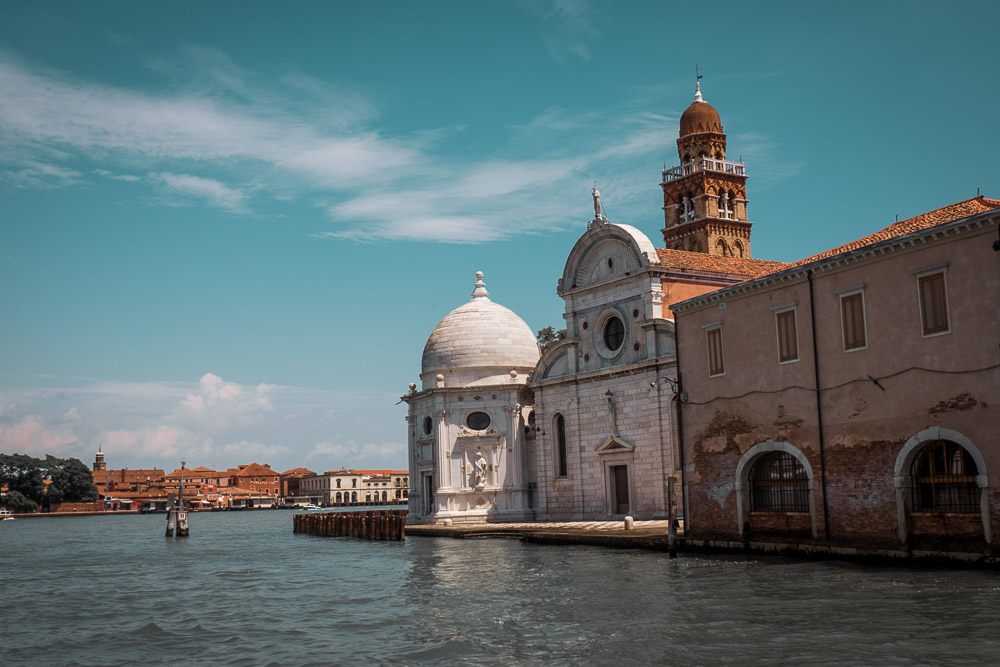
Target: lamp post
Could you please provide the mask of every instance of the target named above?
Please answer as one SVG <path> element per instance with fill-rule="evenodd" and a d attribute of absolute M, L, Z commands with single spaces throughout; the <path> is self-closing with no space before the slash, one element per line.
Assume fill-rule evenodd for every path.
<path fill-rule="evenodd" d="M 658 382 L 662 381 L 668 384 L 672 393 L 677 397 L 678 450 L 682 484 L 682 498 L 685 491 L 684 454 L 682 421 L 681 414 L 681 404 L 687 399 L 687 395 L 681 392 L 680 381 L 666 376 L 659 376 L 650 383 L 651 388 L 656 388 Z M 675 480 L 672 476 L 667 478 L 668 488 L 667 492 L 668 516 L 668 552 L 670 558 L 676 558 L 676 549 L 678 522 L 676 513 L 675 488 Z"/>

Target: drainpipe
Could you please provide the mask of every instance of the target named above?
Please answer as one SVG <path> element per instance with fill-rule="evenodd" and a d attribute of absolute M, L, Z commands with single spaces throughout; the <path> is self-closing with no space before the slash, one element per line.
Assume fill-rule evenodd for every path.
<path fill-rule="evenodd" d="M 683 396 L 680 358 L 679 329 L 675 314 L 675 344 L 677 368 L 677 400 L 676 404 L 678 437 L 679 443 L 679 461 L 681 472 L 681 502 L 685 537 L 688 533 L 690 517 L 688 513 L 687 502 L 688 487 L 686 482 L 682 409 Z"/>
<path fill-rule="evenodd" d="M 809 268 L 807 275 L 809 288 L 812 343 L 814 362 L 814 367 L 816 406 L 818 425 L 818 432 L 821 467 L 821 481 L 824 519 L 824 533 L 826 540 L 830 539 L 830 528 L 827 489 L 827 473 L 821 392 L 815 315 L 814 298 L 813 273 Z"/>

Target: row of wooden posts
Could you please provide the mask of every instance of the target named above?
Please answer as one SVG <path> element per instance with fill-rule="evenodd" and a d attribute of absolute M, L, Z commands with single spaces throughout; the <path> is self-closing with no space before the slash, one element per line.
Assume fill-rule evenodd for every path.
<path fill-rule="evenodd" d="M 381 510 L 379 511 L 345 512 L 325 512 L 302 514 L 295 514 L 293 521 L 293 533 L 302 533 L 311 535 L 353 537 L 377 540 L 402 540 L 405 536 L 406 510 Z"/>

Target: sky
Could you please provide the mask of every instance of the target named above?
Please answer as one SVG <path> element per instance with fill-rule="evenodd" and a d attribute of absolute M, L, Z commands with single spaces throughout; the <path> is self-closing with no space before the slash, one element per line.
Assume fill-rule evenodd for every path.
<path fill-rule="evenodd" d="M 89 464 L 100 445 L 110 467 L 227 467 L 258 460 L 277 469 L 406 468 L 406 410 L 398 399 L 419 376 L 422 347 L 437 321 L 468 299 L 480 269 L 492 299 L 516 311 L 533 330 L 562 323 L 562 303 L 554 291 L 567 255 L 593 214 L 591 188 L 597 182 L 609 220 L 637 227 L 662 246 L 660 170 L 677 164 L 677 119 L 693 99 L 696 63 L 705 99 L 719 110 L 728 139 L 728 158 L 746 162 L 753 257 L 791 262 L 852 240 L 895 222 L 981 193 L 1000 198 L 1000 57 L 995 36 L 1000 6 L 990 2 L 597 2 L 577 0 L 378 2 L 10 2 L 0 6 L 0 452 L 77 457 Z"/>

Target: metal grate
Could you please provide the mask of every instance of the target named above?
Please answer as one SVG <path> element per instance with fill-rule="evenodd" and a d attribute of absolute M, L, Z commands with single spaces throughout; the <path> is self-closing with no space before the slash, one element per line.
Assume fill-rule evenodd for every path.
<path fill-rule="evenodd" d="M 938 440 L 930 443 L 921 450 L 914 461 L 912 469 L 913 487 L 913 509 L 918 512 L 931 512 L 976 513 L 980 511 L 979 490 L 977 482 L 978 469 L 970 454 L 958 444 L 950 441 Z"/>
<path fill-rule="evenodd" d="M 792 455 L 785 452 L 770 452 L 759 459 L 750 471 L 750 489 L 751 511 L 763 512 L 770 511 L 809 512 L 808 495 L 808 478 L 805 468 Z"/>

